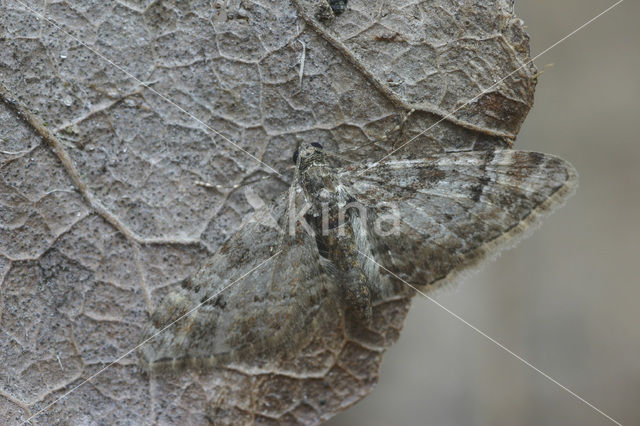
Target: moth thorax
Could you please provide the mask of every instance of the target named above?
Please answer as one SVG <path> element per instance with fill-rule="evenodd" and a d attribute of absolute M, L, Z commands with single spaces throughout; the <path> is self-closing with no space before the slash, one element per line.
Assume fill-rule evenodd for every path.
<path fill-rule="evenodd" d="M 335 192 L 333 192 L 329 191 L 326 187 L 320 190 L 317 197 L 319 201 L 324 202 L 330 202 L 334 201 L 335 197 Z"/>
<path fill-rule="evenodd" d="M 331 192 L 335 192 L 336 186 L 334 172 L 328 165 L 325 160 L 324 156 L 321 152 L 317 152 L 305 159 L 301 158 L 300 171 L 301 183 L 306 192 L 313 198 L 318 197 L 323 190 Z"/>

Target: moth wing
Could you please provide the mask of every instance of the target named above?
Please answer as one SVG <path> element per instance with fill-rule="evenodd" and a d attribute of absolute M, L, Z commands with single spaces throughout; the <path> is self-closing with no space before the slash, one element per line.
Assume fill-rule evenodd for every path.
<path fill-rule="evenodd" d="M 273 358 L 273 350 L 284 356 L 287 350 L 302 344 L 314 328 L 322 326 L 322 315 L 339 315 L 335 286 L 322 270 L 315 239 L 302 230 L 291 236 L 281 230 L 287 230 L 287 197 L 282 197 L 272 208 L 244 224 L 204 266 L 181 286 L 167 295 L 153 313 L 143 332 L 142 343 L 149 339 L 138 351 L 141 365 L 145 369 L 168 366 L 175 367 L 184 365 L 211 366 L 248 360 L 254 364 L 262 358 L 268 362 Z M 280 225 L 280 229 L 268 225 L 276 222 Z M 271 214 L 275 221 L 265 216 Z"/>
<path fill-rule="evenodd" d="M 514 244 L 545 216 L 565 201 L 572 193 L 577 184 L 577 174 L 569 163 L 553 155 L 513 150 L 497 150 L 447 153 L 417 160 L 395 160 L 341 171 L 339 177 L 347 192 L 367 208 L 367 245 L 363 246 L 382 268 L 365 256 L 364 261 L 384 275 L 389 271 L 408 282 L 419 286 L 434 285 L 453 278 L 459 273 L 498 253 L 502 249 Z M 376 230 L 376 220 L 383 231 L 392 231 L 381 219 L 397 217 L 398 228 L 386 236 Z"/>

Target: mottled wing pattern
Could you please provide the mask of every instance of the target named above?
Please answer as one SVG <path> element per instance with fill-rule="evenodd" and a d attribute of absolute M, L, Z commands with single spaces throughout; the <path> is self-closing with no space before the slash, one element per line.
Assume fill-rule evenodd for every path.
<path fill-rule="evenodd" d="M 268 225 L 271 221 L 259 217 L 246 222 L 202 268 L 179 287 L 167 295 L 153 314 L 143 333 L 141 341 L 160 333 L 139 349 L 140 364 L 146 369 L 161 367 L 178 367 L 184 365 L 203 367 L 250 360 L 253 367 L 259 366 L 261 358 L 267 363 L 274 359 L 272 349 L 277 348 L 280 355 L 286 355 L 286 348 L 305 344 L 299 340 L 311 337 L 309 332 L 321 326 L 323 315 L 339 315 L 337 290 L 321 269 L 315 239 L 301 230 L 292 236 Z M 283 229 L 287 230 L 286 213 L 287 198 L 286 194 L 275 204 L 277 210 L 270 212 L 258 212 L 255 214 L 273 214 Z M 163 328 L 205 301 L 203 305 L 162 332 Z"/>
<path fill-rule="evenodd" d="M 384 267 L 379 272 L 386 274 L 385 268 L 411 284 L 423 286 L 439 283 L 489 257 L 495 256 L 500 250 L 515 243 L 530 227 L 535 226 L 544 215 L 554 209 L 571 195 L 577 183 L 577 174 L 569 163 L 553 155 L 513 150 L 447 153 L 417 160 L 396 160 L 360 167 L 351 167 L 340 173 L 340 179 L 352 196 L 367 207 L 368 245 L 369 255 Z M 394 206 L 400 217 L 399 231 L 383 237 L 372 231 L 376 218 L 391 211 L 389 206 Z M 371 259 L 362 260 L 371 263 Z"/>

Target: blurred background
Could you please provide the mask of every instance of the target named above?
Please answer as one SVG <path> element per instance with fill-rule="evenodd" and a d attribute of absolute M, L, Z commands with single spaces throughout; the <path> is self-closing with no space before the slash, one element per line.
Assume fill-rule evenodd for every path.
<path fill-rule="evenodd" d="M 534 235 L 470 278 L 438 296 L 438 301 L 624 425 L 640 425 L 640 146 L 639 139 L 640 113 L 640 3 L 628 0 L 535 61 L 539 69 L 544 71 L 537 88 L 535 104 L 521 131 L 515 148 L 554 153 L 570 161 L 580 173 L 580 187 L 564 208 L 552 215 Z M 370 396 L 332 420 L 330 425 L 607 425 L 611 421 L 424 298 L 416 297 L 399 341 L 385 355 L 379 384 Z M 516 2 L 516 14 L 524 20 L 531 38 L 531 53 L 536 55 L 614 3 L 600 0 L 540 0 Z"/>

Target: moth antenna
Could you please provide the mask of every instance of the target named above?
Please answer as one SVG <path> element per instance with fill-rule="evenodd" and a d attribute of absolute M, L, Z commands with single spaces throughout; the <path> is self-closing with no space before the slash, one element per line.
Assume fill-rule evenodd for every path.
<path fill-rule="evenodd" d="M 304 71 L 306 55 L 306 45 L 303 41 L 299 40 L 298 41 L 302 46 L 302 50 L 299 68 L 300 66 L 299 73 L 299 91 L 301 92 L 303 87 L 303 83 Z"/>
<path fill-rule="evenodd" d="M 275 179 L 280 181 L 287 185 L 290 184 L 282 180 L 278 175 L 273 174 L 270 174 L 251 180 L 250 179 L 251 175 L 244 179 L 240 182 L 232 185 L 227 185 L 215 184 L 208 182 L 200 180 L 195 180 L 194 185 L 203 187 L 208 189 L 212 189 L 216 190 L 220 192 L 227 193 L 230 191 L 234 191 L 240 188 L 267 180 L 271 179 Z M 296 166 L 291 165 L 286 167 L 285 170 L 288 170 Z"/>
<path fill-rule="evenodd" d="M 404 114 L 403 115 L 401 122 L 394 127 L 391 132 L 394 132 L 400 130 L 405 124 L 410 116 L 415 112 L 415 108 L 412 108 L 408 113 Z"/>
<path fill-rule="evenodd" d="M 322 151 L 326 154 L 325 155 L 339 159 L 341 161 L 352 163 L 356 163 L 356 161 L 351 160 L 342 156 L 339 154 L 335 154 L 331 152 L 327 151 Z"/>
<path fill-rule="evenodd" d="M 341 152 L 342 155 L 347 154 L 358 151 L 367 146 L 374 145 L 378 142 L 387 142 L 390 138 L 390 134 L 402 129 L 410 117 L 416 110 L 414 107 L 407 112 L 402 114 L 402 118 L 400 123 L 395 126 L 389 131 L 385 132 L 385 134 L 380 137 L 380 139 L 370 141 L 360 147 Z"/>

